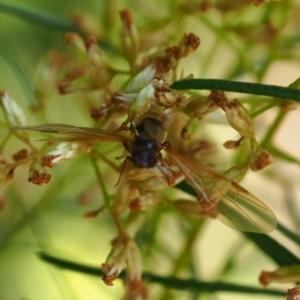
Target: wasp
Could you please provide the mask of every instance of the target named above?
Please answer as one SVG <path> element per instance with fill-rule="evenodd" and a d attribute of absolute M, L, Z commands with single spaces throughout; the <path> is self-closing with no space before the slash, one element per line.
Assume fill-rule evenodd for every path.
<path fill-rule="evenodd" d="M 197 196 L 197 200 L 203 211 L 204 215 L 216 217 L 228 226 L 238 230 L 261 233 L 267 233 L 273 230 L 277 224 L 277 219 L 271 209 L 260 200 L 233 180 L 207 166 L 178 153 L 174 152 L 168 143 L 164 142 L 165 129 L 162 122 L 155 118 L 149 117 L 142 119 L 134 128 L 132 125 L 133 136 L 126 135 L 118 132 L 112 132 L 95 128 L 79 127 L 62 124 L 47 124 L 35 126 L 15 127 L 12 130 L 25 130 L 54 133 L 65 136 L 56 138 L 49 138 L 50 141 L 73 141 L 91 143 L 107 141 L 118 142 L 122 143 L 127 151 L 131 154 L 130 159 L 135 166 L 139 169 L 144 168 L 152 168 L 160 165 L 164 167 L 160 170 L 166 170 L 171 163 L 179 169 L 185 180 L 194 190 Z M 174 185 L 175 181 L 171 179 L 173 172 L 165 173 L 165 178 L 170 186 Z M 161 153 L 162 149 L 166 152 L 171 160 L 166 162 Z"/>

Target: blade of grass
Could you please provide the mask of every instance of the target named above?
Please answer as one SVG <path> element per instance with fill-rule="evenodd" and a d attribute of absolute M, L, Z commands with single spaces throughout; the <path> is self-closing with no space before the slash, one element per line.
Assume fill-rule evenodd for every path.
<path fill-rule="evenodd" d="M 254 243 L 259 248 L 266 254 L 275 262 L 280 266 L 286 266 L 300 264 L 300 259 L 297 257 L 291 252 L 286 248 L 279 243 L 274 239 L 267 235 L 260 234 L 247 232 L 243 232 L 244 235 Z"/>
<path fill-rule="evenodd" d="M 300 90 L 292 88 L 282 87 L 283 86 L 270 85 L 254 83 L 242 82 L 226 80 L 218 79 L 187 79 L 175 82 L 171 86 L 172 89 L 183 90 L 193 89 L 200 90 L 219 90 L 223 91 L 243 93 L 248 94 L 261 95 L 279 98 L 296 100 L 300 102 Z"/>
<path fill-rule="evenodd" d="M 0 12 L 2 12 L 10 14 L 28 21 L 40 26 L 48 27 L 49 28 L 64 31 L 78 31 L 77 25 L 70 20 L 53 13 L 51 13 L 36 9 L 28 6 L 12 5 L 5 3 L 0 3 Z"/>
<path fill-rule="evenodd" d="M 277 228 L 279 231 L 291 240 L 297 244 L 300 245 L 300 235 L 296 233 L 293 232 L 284 226 L 282 224 L 278 223 Z"/>
<path fill-rule="evenodd" d="M 163 286 L 171 288 L 178 290 L 187 290 L 202 293 L 208 292 L 212 293 L 217 292 L 245 293 L 250 294 L 261 294 L 279 296 L 285 296 L 287 292 L 273 289 L 259 288 L 249 286 L 239 285 L 222 282 L 208 282 L 200 281 L 192 279 L 182 279 L 174 277 L 163 277 L 146 272 L 142 274 L 144 279 L 149 282 L 162 284 Z M 56 266 L 60 268 L 82 273 L 89 275 L 101 277 L 102 273 L 99 267 L 93 267 L 81 264 L 53 256 L 47 253 L 43 252 L 36 253 L 39 257 L 39 258 L 46 262 Z M 126 277 L 126 273 L 122 272 L 118 277 L 122 279 Z"/>

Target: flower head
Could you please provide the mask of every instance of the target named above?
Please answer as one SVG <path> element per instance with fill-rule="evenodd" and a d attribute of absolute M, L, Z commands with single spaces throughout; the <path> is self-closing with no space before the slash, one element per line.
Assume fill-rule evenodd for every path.
<path fill-rule="evenodd" d="M 0 104 L 6 116 L 9 123 L 10 127 L 19 126 L 23 126 L 27 125 L 27 122 L 26 117 L 22 109 L 21 108 L 13 98 L 5 91 L 0 91 Z"/>
<path fill-rule="evenodd" d="M 243 137 L 247 137 L 254 138 L 255 135 L 254 128 L 252 120 L 249 116 L 241 106 L 240 102 L 236 99 L 234 99 L 234 100 L 228 103 L 223 108 L 225 112 L 227 120 L 231 126 L 232 127 L 239 132 L 239 134 Z"/>
<path fill-rule="evenodd" d="M 251 153 L 248 158 L 248 162 L 251 170 L 255 172 L 259 171 L 267 167 L 275 162 L 273 157 L 267 150 L 263 149 L 260 147 L 258 147 L 255 152 Z"/>
<path fill-rule="evenodd" d="M 141 282 L 142 268 L 141 259 L 139 250 L 137 246 L 133 240 L 127 237 L 125 238 L 120 238 L 113 241 L 112 245 L 113 247 L 105 263 L 101 267 L 103 274 L 102 278 L 104 282 L 108 285 L 113 285 L 114 280 L 120 273 L 127 264 L 127 280 L 132 283 Z"/>
<path fill-rule="evenodd" d="M 50 152 L 45 156 L 44 157 L 44 162 L 48 164 L 47 167 L 52 167 L 53 164 L 56 164 L 61 163 L 74 157 L 82 153 L 91 151 L 91 145 L 86 143 L 78 142 L 64 142 L 60 144 L 56 147 L 57 148 Z"/>
<path fill-rule="evenodd" d="M 215 111 L 218 107 L 219 106 L 215 105 L 214 100 L 209 96 L 210 97 L 200 96 L 193 96 L 186 100 L 190 102 L 183 108 L 183 112 L 190 117 L 201 119 L 211 112 Z"/>
<path fill-rule="evenodd" d="M 31 165 L 29 171 L 28 181 L 34 184 L 39 185 L 46 184 L 50 181 L 51 177 L 51 175 L 47 173 L 46 168 L 42 166 L 42 164 L 40 160 L 36 160 L 38 161 L 34 161 Z"/>
<path fill-rule="evenodd" d="M 259 282 L 263 285 L 266 286 L 273 282 L 285 283 L 290 282 L 296 282 L 300 280 L 300 265 L 291 265 L 293 266 L 288 266 L 282 267 L 273 272 L 266 271 L 262 271 L 259 278 Z"/>
<path fill-rule="evenodd" d="M 131 13 L 129 9 L 124 9 L 120 11 L 120 15 L 122 23 L 122 30 L 121 37 L 123 54 L 124 56 L 130 64 L 131 66 L 134 63 L 137 57 L 139 50 L 139 46 L 140 46 L 139 42 L 138 33 L 136 28 L 133 22 L 133 18 Z"/>

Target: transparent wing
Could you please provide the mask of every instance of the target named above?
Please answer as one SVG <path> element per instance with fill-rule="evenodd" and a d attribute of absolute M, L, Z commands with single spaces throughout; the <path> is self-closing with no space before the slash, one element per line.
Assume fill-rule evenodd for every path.
<path fill-rule="evenodd" d="M 226 225 L 235 229 L 243 231 L 247 231 L 261 233 L 267 233 L 271 231 L 276 227 L 277 221 L 276 217 L 269 207 L 234 181 L 200 163 L 187 158 L 171 151 L 166 150 L 184 174 L 187 182 L 193 187 L 197 195 L 198 201 L 203 210 L 207 211 L 207 215 L 216 216 Z"/>
<path fill-rule="evenodd" d="M 77 141 L 85 141 L 89 142 L 104 141 L 128 142 L 132 140 L 132 138 L 118 133 L 94 128 L 82 127 L 78 127 L 70 125 L 62 124 L 42 124 L 44 125 L 16 127 L 13 127 L 12 130 L 23 130 L 45 132 L 54 133 L 62 135 L 65 135 L 65 137 L 53 138 L 48 138 L 43 140 L 54 141 L 70 141 L 68 140 Z"/>

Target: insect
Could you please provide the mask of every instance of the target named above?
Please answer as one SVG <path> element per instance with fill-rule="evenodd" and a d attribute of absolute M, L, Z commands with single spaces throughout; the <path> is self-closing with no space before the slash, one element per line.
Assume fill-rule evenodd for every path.
<path fill-rule="evenodd" d="M 135 128 L 137 134 L 133 140 L 131 148 L 132 162 L 139 168 L 149 168 L 153 167 L 157 164 L 158 160 L 159 153 L 161 149 L 160 144 L 162 143 L 164 136 L 164 130 L 161 122 L 154 118 L 144 118 Z"/>
<path fill-rule="evenodd" d="M 271 231 L 276 227 L 277 221 L 276 217 L 270 208 L 257 198 L 234 181 L 218 172 L 200 163 L 173 151 L 163 142 L 165 131 L 162 122 L 154 118 L 144 118 L 133 129 L 135 133 L 133 137 L 114 132 L 99 129 L 73 126 L 61 124 L 48 124 L 35 126 L 15 127 L 12 130 L 27 130 L 45 132 L 50 132 L 66 136 L 48 139 L 54 141 L 75 141 L 92 143 L 102 141 L 107 141 L 122 142 L 125 148 L 131 155 L 131 161 L 138 168 L 151 168 L 159 164 L 164 165 L 165 169 L 168 166 L 162 157 L 161 150 L 165 150 L 170 158 L 172 163 L 176 165 L 185 179 L 192 187 L 197 195 L 198 202 L 205 214 L 212 217 L 216 217 L 228 226 L 238 230 L 262 233 L 267 233 Z M 169 180 L 169 186 L 174 185 Z"/>

